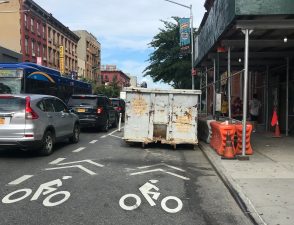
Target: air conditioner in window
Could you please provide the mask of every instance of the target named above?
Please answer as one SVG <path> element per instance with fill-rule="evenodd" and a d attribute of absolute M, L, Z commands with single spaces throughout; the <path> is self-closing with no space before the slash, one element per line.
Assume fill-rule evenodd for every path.
<path fill-rule="evenodd" d="M 33 51 L 32 55 L 34 58 L 36 56 L 34 52 Z"/>
<path fill-rule="evenodd" d="M 44 59 L 42 60 L 47 61 L 47 58 L 45 57 L 42 58 Z"/>

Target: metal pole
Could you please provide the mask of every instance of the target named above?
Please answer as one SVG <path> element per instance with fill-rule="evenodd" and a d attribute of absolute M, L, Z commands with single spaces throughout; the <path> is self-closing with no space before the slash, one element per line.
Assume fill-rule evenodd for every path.
<path fill-rule="evenodd" d="M 242 156 L 245 156 L 246 150 L 246 126 L 247 107 L 248 81 L 248 65 L 249 47 L 249 31 L 247 28 L 245 31 L 245 47 L 244 66 L 244 80 L 243 105 L 243 118 L 242 125 L 243 123 L 242 132 Z"/>
<path fill-rule="evenodd" d="M 208 83 L 208 69 L 206 66 L 206 82 L 205 80 L 206 84 L 206 115 L 208 115 L 208 85 L 207 87 Z"/>
<path fill-rule="evenodd" d="M 200 97 L 200 113 L 202 113 L 202 91 L 201 92 Z M 202 90 L 202 73 L 201 71 L 200 80 L 200 91 L 201 89 Z"/>
<path fill-rule="evenodd" d="M 229 115 L 228 115 L 231 120 L 231 50 L 229 46 L 228 51 L 228 73 L 227 71 L 228 79 L 228 91 L 227 91 L 228 93 L 227 94 L 228 108 Z"/>
<path fill-rule="evenodd" d="M 286 136 L 288 136 L 289 122 L 289 57 L 286 58 L 287 66 L 286 82 Z"/>
<path fill-rule="evenodd" d="M 213 88 L 213 113 L 212 111 L 213 118 L 215 116 L 215 112 L 216 106 L 215 107 L 216 101 L 216 62 L 215 57 L 213 60 L 214 68 L 213 83 L 214 83 Z"/>
<path fill-rule="evenodd" d="M 190 15 L 191 25 L 190 23 L 191 31 L 191 65 L 192 69 L 191 67 L 192 84 L 192 90 L 194 90 L 194 77 L 193 73 L 194 67 L 194 42 L 193 27 L 193 18 L 192 9 L 192 5 L 190 5 Z"/>

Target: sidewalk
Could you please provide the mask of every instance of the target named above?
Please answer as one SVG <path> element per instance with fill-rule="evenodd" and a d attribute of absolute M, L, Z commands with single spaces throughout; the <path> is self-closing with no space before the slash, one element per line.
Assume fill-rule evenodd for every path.
<path fill-rule="evenodd" d="M 203 142 L 198 143 L 200 147 L 218 171 L 221 176 L 238 194 L 245 204 L 249 212 L 258 224 L 279 225 L 294 225 L 294 137 L 271 138 L 271 134 L 266 134 L 254 133 L 251 137 L 252 148 L 254 152 L 249 161 L 227 160 L 222 160 L 220 156 L 207 144 Z"/>

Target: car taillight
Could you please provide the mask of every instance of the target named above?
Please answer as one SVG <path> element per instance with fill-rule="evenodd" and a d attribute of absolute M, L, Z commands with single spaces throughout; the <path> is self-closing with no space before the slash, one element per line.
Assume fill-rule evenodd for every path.
<path fill-rule="evenodd" d="M 103 107 L 98 107 L 97 110 L 97 114 L 101 114 L 103 111 Z"/>
<path fill-rule="evenodd" d="M 25 112 L 26 114 L 26 119 L 38 119 L 39 117 L 37 113 L 31 108 L 30 103 L 30 97 L 28 96 L 27 95 L 26 100 Z"/>
<path fill-rule="evenodd" d="M 122 110 L 122 107 L 117 107 L 117 110 L 120 111 Z"/>

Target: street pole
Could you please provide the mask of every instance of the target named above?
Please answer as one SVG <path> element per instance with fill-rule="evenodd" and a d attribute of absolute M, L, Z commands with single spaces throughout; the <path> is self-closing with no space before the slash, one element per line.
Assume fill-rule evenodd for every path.
<path fill-rule="evenodd" d="M 192 8 L 192 4 L 189 6 L 183 4 L 170 0 L 165 0 L 165 1 L 181 6 L 189 9 L 190 11 L 190 25 L 191 41 L 191 71 L 192 89 L 193 91 L 195 87 L 194 86 L 194 77 L 193 73 L 194 69 L 194 45 L 193 28 L 193 17 Z"/>

